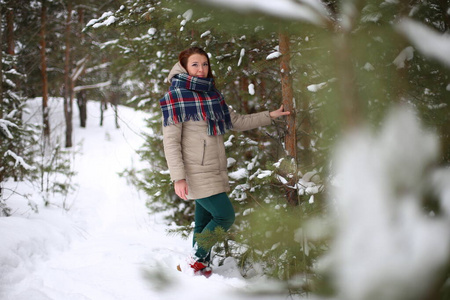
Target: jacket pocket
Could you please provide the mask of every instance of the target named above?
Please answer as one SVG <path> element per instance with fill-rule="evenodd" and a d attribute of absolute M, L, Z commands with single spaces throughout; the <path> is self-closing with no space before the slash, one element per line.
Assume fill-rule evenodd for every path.
<path fill-rule="evenodd" d="M 202 154 L 201 165 L 203 166 L 205 161 L 206 149 L 206 140 L 203 140 L 203 145 Z"/>

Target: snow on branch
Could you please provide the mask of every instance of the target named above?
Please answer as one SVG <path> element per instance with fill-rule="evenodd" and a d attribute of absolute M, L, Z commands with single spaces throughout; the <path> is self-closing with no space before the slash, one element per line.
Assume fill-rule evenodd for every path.
<path fill-rule="evenodd" d="M 4 74 L 8 74 L 13 75 L 20 77 L 24 77 L 25 75 L 17 71 L 17 70 L 13 68 L 9 70 L 4 72 Z"/>
<path fill-rule="evenodd" d="M 74 92 L 77 92 L 83 90 L 91 89 L 100 88 L 104 87 L 109 86 L 111 85 L 111 81 L 109 81 L 105 82 L 99 83 L 92 85 L 78 86 L 73 89 Z"/>
<path fill-rule="evenodd" d="M 414 58 L 414 48 L 410 46 L 402 50 L 399 55 L 395 58 L 393 62 L 397 67 L 397 69 L 404 68 L 405 66 L 405 62 L 408 61 L 409 61 Z"/>
<path fill-rule="evenodd" d="M 22 99 L 23 98 L 16 93 L 10 90 L 7 90 L 6 94 L 12 99 L 16 100 L 17 101 L 21 101 Z"/>
<path fill-rule="evenodd" d="M 13 139 L 13 136 L 9 130 L 8 126 L 17 128 L 19 127 L 15 124 L 9 121 L 2 119 L 0 119 L 0 128 L 6 135 L 9 139 Z"/>
<path fill-rule="evenodd" d="M 108 63 L 105 63 L 89 68 L 86 69 L 86 73 L 90 73 L 98 70 L 105 69 L 112 64 L 110 62 L 106 62 Z"/>
<path fill-rule="evenodd" d="M 71 78 L 72 81 L 76 81 L 78 78 L 82 73 L 85 70 L 87 61 L 88 61 L 89 55 L 86 55 L 85 57 L 76 63 L 76 69 L 74 70 L 72 75 Z"/>
<path fill-rule="evenodd" d="M 108 26 L 115 23 L 118 19 L 115 17 L 113 12 L 109 11 L 109 12 L 102 13 L 104 14 L 98 19 L 92 19 L 87 23 L 86 28 L 90 27 L 97 28 L 104 26 Z"/>
<path fill-rule="evenodd" d="M 226 7 L 245 13 L 256 11 L 281 18 L 298 20 L 321 26 L 325 25 L 330 19 L 331 14 L 321 0 L 303 0 L 294 2 L 290 0 L 265 1 L 255 0 L 203 0 L 201 1 Z"/>
<path fill-rule="evenodd" d="M 425 25 L 411 19 L 405 18 L 399 22 L 396 27 L 399 32 L 405 35 L 416 48 L 426 56 L 436 59 L 450 67 L 450 35 L 440 33 L 435 30 L 430 28 Z"/>
<path fill-rule="evenodd" d="M 281 52 L 277 51 L 273 52 L 266 57 L 266 60 L 272 60 L 277 58 L 281 56 L 282 55 Z"/>
<path fill-rule="evenodd" d="M 24 169 L 29 170 L 33 170 L 37 168 L 35 167 L 30 165 L 25 162 L 23 158 L 17 155 L 17 154 L 10 150 L 7 150 L 4 155 L 5 157 L 9 155 L 10 156 L 14 158 L 16 162 L 15 163 L 14 167 L 16 167 L 19 165 L 21 165 Z"/>

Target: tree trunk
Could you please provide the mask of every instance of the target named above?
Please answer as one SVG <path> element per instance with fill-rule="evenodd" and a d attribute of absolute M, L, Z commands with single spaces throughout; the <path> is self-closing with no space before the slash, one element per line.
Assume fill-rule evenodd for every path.
<path fill-rule="evenodd" d="M 113 107 L 115 118 L 115 124 L 117 129 L 121 128 L 120 127 L 119 123 L 118 110 L 119 98 L 119 94 L 115 91 L 111 93 L 111 97 L 110 102 Z"/>
<path fill-rule="evenodd" d="M 77 93 L 77 104 L 79 109 L 80 127 L 85 128 L 86 128 L 87 112 L 87 103 L 86 92 L 82 90 Z"/>
<path fill-rule="evenodd" d="M 311 136 L 312 132 L 310 119 L 310 115 L 309 111 L 310 109 L 309 105 L 310 105 L 308 97 L 303 97 L 301 103 L 301 110 L 300 133 L 300 139 L 299 141 L 301 145 L 302 149 L 299 159 L 302 166 L 308 167 L 312 166 L 313 162 L 312 154 L 311 149 Z"/>
<path fill-rule="evenodd" d="M 280 51 L 282 55 L 280 63 L 282 92 L 284 111 L 289 111 L 292 113 L 286 118 L 287 122 L 287 130 L 285 138 L 286 148 L 287 154 L 295 160 L 297 156 L 296 151 L 296 118 L 295 109 L 293 101 L 293 97 L 292 78 L 290 74 L 290 45 L 289 36 L 285 34 L 281 33 L 279 36 L 279 41 Z"/>
<path fill-rule="evenodd" d="M 357 19 L 359 18 L 359 14 L 355 13 L 348 16 L 349 20 L 345 21 L 349 24 L 341 27 L 334 37 L 334 58 L 336 62 L 336 68 L 338 76 L 339 98 L 341 109 L 341 113 L 340 114 L 343 118 L 342 122 L 344 130 L 349 130 L 356 127 L 362 123 L 362 106 L 359 100 L 356 78 L 353 61 L 352 40 L 351 36 Z M 365 2 L 361 0 L 356 0 L 354 3 L 356 12 L 361 12 Z"/>
<path fill-rule="evenodd" d="M 79 30 L 81 44 L 84 44 L 85 35 L 83 31 L 84 27 L 84 8 L 80 6 L 79 6 L 77 10 L 78 12 L 78 22 L 80 27 Z"/>
<path fill-rule="evenodd" d="M 104 111 L 107 110 L 107 102 L 106 95 L 102 95 L 105 97 L 100 101 L 100 126 L 103 126 L 104 116 Z"/>
<path fill-rule="evenodd" d="M 0 119 L 3 119 L 3 70 L 2 65 L 3 67 L 3 61 L 2 50 L 0 47 Z M 0 169 L 0 217 L 3 213 L 4 208 L 3 195 L 3 186 L 4 176 L 3 171 L 4 170 Z M 3 27 L 3 16 L 1 8 L 0 10 L 0 45 L 2 45 L 3 41 L 2 39 L 3 35 L 2 29 Z M 0 145 L 3 145 L 3 142 L 2 135 L 0 135 Z"/>
<path fill-rule="evenodd" d="M 45 139 L 50 137 L 50 126 L 48 108 L 48 84 L 47 75 L 46 52 L 46 39 L 45 41 L 46 35 L 46 1 L 42 0 L 41 18 L 40 39 L 41 68 L 42 82 L 42 98 L 43 120 L 43 131 Z"/>
<path fill-rule="evenodd" d="M 64 111 L 66 126 L 66 141 L 65 146 L 68 148 L 72 147 L 72 133 L 73 129 L 72 124 L 72 112 L 73 106 L 72 85 L 72 81 L 69 74 L 70 70 L 70 36 L 71 26 L 72 6 L 72 2 L 69 0 L 67 4 L 67 17 L 65 31 L 65 53 L 64 82 Z"/>
<path fill-rule="evenodd" d="M 249 86 L 248 78 L 245 76 L 241 76 L 240 81 L 239 79 L 240 88 L 240 92 L 239 90 L 240 96 L 240 102 L 244 112 L 247 114 L 251 113 L 250 112 L 250 110 L 247 99 L 244 95 L 248 93 L 248 84 Z"/>
<path fill-rule="evenodd" d="M 338 33 L 336 38 L 335 57 L 337 64 L 337 71 L 339 75 L 338 81 L 339 83 L 340 98 L 342 110 L 342 115 L 344 118 L 343 122 L 344 128 L 354 128 L 361 122 L 360 107 L 356 87 L 356 80 L 353 68 L 349 33 L 343 32 L 345 33 Z"/>
<path fill-rule="evenodd" d="M 296 137 L 296 115 L 293 97 L 292 78 L 290 72 L 290 42 L 289 35 L 280 32 L 279 37 L 279 48 L 282 55 L 280 63 L 282 92 L 284 110 L 292 113 L 286 117 L 287 125 L 285 139 L 285 147 L 288 156 L 292 158 L 293 163 L 296 167 L 297 160 Z M 286 198 L 287 196 L 287 202 L 292 205 L 298 205 L 298 199 L 296 190 L 288 188 Z M 290 180 L 289 185 L 292 186 L 297 182 L 297 174 L 294 174 Z"/>
<path fill-rule="evenodd" d="M 77 102 L 79 110 L 80 126 L 80 127 L 85 128 L 86 128 L 87 116 L 87 99 L 86 92 L 82 90 L 77 93 Z M 79 6 L 78 11 L 78 20 L 81 44 L 85 44 L 84 43 L 85 36 L 82 30 L 84 27 L 84 8 Z"/>
<path fill-rule="evenodd" d="M 14 55 L 15 52 L 14 47 L 14 13 L 12 9 L 8 9 L 6 16 L 7 24 L 7 34 L 6 32 L 7 40 L 7 53 L 11 55 Z"/>

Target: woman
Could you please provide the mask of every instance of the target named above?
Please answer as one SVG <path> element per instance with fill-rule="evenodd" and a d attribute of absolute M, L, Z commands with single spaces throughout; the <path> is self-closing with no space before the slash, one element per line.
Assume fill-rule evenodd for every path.
<path fill-rule="evenodd" d="M 271 119 L 290 114 L 283 111 L 283 105 L 276 111 L 244 115 L 237 114 L 228 108 L 223 97 L 215 87 L 208 54 L 200 48 L 194 47 L 181 52 L 178 61 L 170 72 L 168 78 L 171 83 L 170 91 L 159 101 L 163 114 L 163 140 L 165 155 L 176 194 L 184 200 L 195 200 L 195 223 L 193 241 L 195 253 L 189 265 L 195 272 L 207 275 L 211 275 L 210 260 L 210 250 L 197 246 L 197 234 L 207 231 L 213 231 L 218 227 L 228 230 L 234 222 L 235 216 L 233 207 L 226 193 L 230 190 L 227 171 L 227 164 L 223 136 L 227 130 L 243 131 L 271 124 Z"/>

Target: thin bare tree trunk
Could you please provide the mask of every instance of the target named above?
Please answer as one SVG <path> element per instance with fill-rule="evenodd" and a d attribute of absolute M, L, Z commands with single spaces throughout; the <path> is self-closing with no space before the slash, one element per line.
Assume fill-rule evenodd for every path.
<path fill-rule="evenodd" d="M 68 148 L 72 147 L 72 130 L 73 132 L 72 119 L 73 100 L 72 91 L 72 81 L 70 77 L 70 34 L 71 28 L 72 6 L 72 2 L 68 0 L 67 7 L 67 16 L 65 32 L 65 38 L 66 36 L 65 45 L 65 56 L 64 79 L 64 111 L 66 126 L 66 137 L 65 146 Z"/>
<path fill-rule="evenodd" d="M 43 129 L 44 137 L 49 138 L 50 136 L 50 126 L 48 108 L 48 85 L 47 74 L 46 51 L 46 39 L 45 41 L 46 35 L 46 1 L 42 0 L 41 19 L 40 42 L 41 65 L 42 85 L 43 85 L 42 90 L 42 98 L 43 120 Z"/>
<path fill-rule="evenodd" d="M 287 127 L 285 138 L 285 147 L 288 155 L 296 166 L 297 160 L 297 151 L 296 146 L 297 142 L 296 137 L 296 115 L 293 97 L 292 78 L 290 72 L 290 42 L 289 35 L 280 32 L 279 37 L 279 48 L 282 55 L 280 61 L 281 77 L 282 93 L 284 110 L 292 112 L 286 117 Z M 298 200 L 296 190 L 292 189 L 287 189 L 287 202 L 292 205 L 298 205 Z M 294 185 L 297 179 L 295 173 L 289 185 Z"/>
<path fill-rule="evenodd" d="M 113 91 L 110 96 L 110 102 L 113 107 L 115 118 L 115 124 L 117 129 L 121 128 L 120 127 L 119 123 L 118 108 L 119 100 L 119 96 L 118 92 L 114 91 Z"/>

